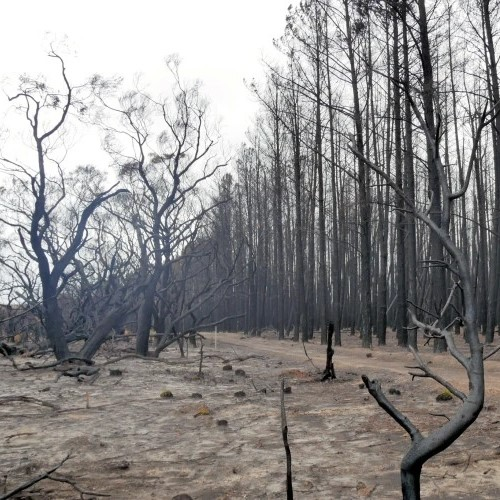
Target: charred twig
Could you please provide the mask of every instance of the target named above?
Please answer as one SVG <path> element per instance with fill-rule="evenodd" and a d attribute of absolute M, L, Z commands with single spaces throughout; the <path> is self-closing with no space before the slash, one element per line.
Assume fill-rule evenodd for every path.
<path fill-rule="evenodd" d="M 42 304 L 42 302 L 38 302 L 33 306 L 28 309 L 27 309 L 20 313 L 13 316 L 8 317 L 1 320 L 0 319 L 0 324 L 2 324 L 13 320 L 22 317 L 26 315 L 38 307 Z"/>
<path fill-rule="evenodd" d="M 425 324 L 417 320 L 417 318 L 411 310 L 409 312 L 413 323 L 424 330 L 424 332 L 430 334 L 432 338 L 445 338 L 450 352 L 455 359 L 467 370 L 471 369 L 470 368 L 470 363 L 468 359 L 457 349 L 454 338 L 451 332 L 438 328 L 434 325 Z"/>
<path fill-rule="evenodd" d="M 48 407 L 54 410 L 59 410 L 58 406 L 52 403 L 40 400 L 39 399 L 27 396 L 4 396 L 0 398 L 0 405 L 7 404 L 13 402 L 23 402 L 37 404 Z"/>
<path fill-rule="evenodd" d="M 492 351 L 483 357 L 483 361 L 486 360 L 491 357 L 499 351 L 500 351 L 500 346 L 497 346 L 497 347 L 492 350 L 494 351 Z"/>
<path fill-rule="evenodd" d="M 433 316 L 434 318 L 439 319 L 439 316 L 438 316 L 430 311 L 427 310 L 409 300 L 407 300 L 408 303 L 417 309 L 429 315 L 429 316 Z"/>
<path fill-rule="evenodd" d="M 111 359 L 104 362 L 97 366 L 101 367 L 118 362 L 123 360 L 130 359 L 139 359 L 147 361 L 164 363 L 167 364 L 171 364 L 175 361 L 168 360 L 161 358 L 155 357 L 143 356 L 135 354 L 127 354 L 117 358 Z M 183 364 L 190 364 L 196 361 L 186 361 L 188 360 L 180 362 Z"/>
<path fill-rule="evenodd" d="M 18 493 L 23 491 L 37 483 L 45 479 L 49 478 L 49 476 L 60 468 L 65 462 L 72 457 L 68 454 L 60 463 L 47 471 L 33 478 L 19 486 L 15 488 L 15 489 L 0 497 L 0 500 L 5 500 L 12 497 Z"/>
<path fill-rule="evenodd" d="M 454 395 L 463 401 L 465 401 L 466 397 L 464 393 L 457 389 L 451 384 L 443 378 L 431 370 L 428 365 L 421 357 L 418 353 L 413 347 L 409 346 L 409 348 L 419 365 L 415 367 L 409 367 L 407 368 L 420 370 L 422 371 L 417 373 L 413 372 L 409 372 L 413 379 L 416 377 L 420 377 L 424 378 L 427 377 L 433 379 L 444 387 L 448 390 Z"/>
<path fill-rule="evenodd" d="M 462 471 L 462 473 L 465 473 L 470 465 L 472 458 L 471 454 L 469 453 L 467 453 L 468 457 L 467 461 Z"/>
<path fill-rule="evenodd" d="M 193 332 L 193 330 L 189 330 L 183 333 L 170 337 L 164 334 L 162 339 L 158 345 L 155 350 L 155 356 L 159 356 L 160 353 L 166 348 L 172 344 L 176 342 L 180 343 L 184 338 L 193 336 L 194 335 L 200 337 L 200 339 L 205 340 L 205 336 L 197 332 Z"/>
<path fill-rule="evenodd" d="M 438 323 L 439 319 L 443 317 L 444 314 L 450 305 L 455 291 L 459 285 L 459 282 L 454 282 L 454 283 L 451 289 L 446 302 L 441 311 L 440 310 L 439 318 L 434 322 L 432 326 L 436 326 Z"/>
<path fill-rule="evenodd" d="M 94 361 L 88 359 L 75 356 L 70 357 L 42 365 L 35 365 L 30 362 L 26 362 L 24 366 L 19 366 L 13 358 L 9 356 L 8 358 L 11 362 L 14 368 L 19 371 L 39 370 L 44 369 L 57 367 L 65 363 L 71 363 L 76 361 L 84 363 L 89 366 L 94 365 Z"/>
<path fill-rule="evenodd" d="M 304 351 L 305 354 L 307 358 L 315 369 L 319 371 L 319 368 L 315 365 L 313 361 L 308 354 L 306 350 L 305 342 L 302 342 L 303 347 Z"/>
<path fill-rule="evenodd" d="M 202 376 L 202 372 L 203 354 L 203 346 L 204 348 L 203 342 L 201 342 L 200 351 L 200 357 L 199 366 L 198 377 L 201 378 Z"/>
<path fill-rule="evenodd" d="M 92 376 L 97 375 L 100 369 L 99 367 L 85 366 L 80 366 L 78 367 L 71 367 L 59 370 L 57 370 L 61 372 L 61 376 L 77 377 L 84 376 Z"/>
<path fill-rule="evenodd" d="M 5 442 L 8 443 L 9 443 L 11 439 L 22 436 L 27 436 L 36 434 L 33 432 L 21 432 L 23 433 L 18 433 L 10 435 L 5 438 Z"/>
<path fill-rule="evenodd" d="M 461 318 L 457 316 L 445 327 L 445 330 L 447 330 L 451 328 L 456 322 L 461 322 Z"/>
<path fill-rule="evenodd" d="M 63 476 L 54 476 L 50 474 L 46 477 L 52 481 L 59 482 L 69 484 L 72 488 L 80 494 L 80 500 L 84 500 L 84 496 L 87 495 L 93 497 L 109 497 L 112 495 L 108 494 L 98 493 L 81 489 L 74 480 L 68 478 Z"/>
<path fill-rule="evenodd" d="M 429 412 L 429 415 L 433 416 L 446 418 L 449 422 L 450 420 L 450 419 L 446 414 L 436 413 Z"/>
<path fill-rule="evenodd" d="M 380 407 L 394 419 L 410 436 L 413 442 L 424 438 L 416 426 L 390 402 L 382 391 L 380 382 L 377 380 L 370 380 L 366 375 L 362 375 L 362 379 L 371 396 L 376 400 Z"/>
<path fill-rule="evenodd" d="M 293 500 L 292 470 L 292 466 L 291 455 L 290 449 L 288 441 L 288 429 L 287 425 L 284 398 L 284 391 L 285 381 L 286 380 L 282 379 L 281 384 L 281 419 L 282 435 L 286 456 L 286 476 L 287 496 L 287 500 Z"/>
<path fill-rule="evenodd" d="M 442 267 L 446 268 L 451 272 L 456 275 L 460 275 L 459 274 L 458 270 L 454 268 L 451 264 L 443 260 L 437 260 L 433 259 L 435 260 L 423 260 L 419 262 L 422 264 L 427 264 L 427 266 L 422 266 L 425 267 Z"/>
<path fill-rule="evenodd" d="M 251 355 L 233 358 L 224 358 L 223 356 L 212 354 L 208 355 L 205 355 L 205 358 L 214 358 L 221 359 L 223 363 L 228 363 L 236 361 L 242 362 L 247 360 L 250 359 L 263 359 L 264 357 L 265 356 L 257 355 Z"/>
<path fill-rule="evenodd" d="M 90 376 L 87 382 L 89 385 L 93 385 L 95 381 L 99 378 L 101 374 L 99 369 L 94 375 Z M 117 385 L 122 379 L 124 377 L 120 377 L 120 379 L 115 383 L 112 385 Z"/>

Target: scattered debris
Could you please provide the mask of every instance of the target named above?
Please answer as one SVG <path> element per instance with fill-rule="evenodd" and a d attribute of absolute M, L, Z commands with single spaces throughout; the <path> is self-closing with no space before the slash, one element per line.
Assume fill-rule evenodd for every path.
<path fill-rule="evenodd" d="M 130 467 L 130 462 L 129 462 L 126 460 L 121 460 L 121 461 L 110 464 L 112 469 L 121 470 L 128 470 Z"/>
<path fill-rule="evenodd" d="M 0 398 L 0 405 L 1 405 L 13 402 L 21 402 L 37 404 L 48 407 L 54 410 L 59 410 L 59 407 L 49 402 L 40 400 L 32 397 L 26 396 L 4 396 Z"/>
<path fill-rule="evenodd" d="M 80 493 L 80 498 L 84 498 L 85 495 L 96 497 L 109 497 L 112 495 L 86 491 L 80 488 L 75 481 L 67 477 L 58 475 L 57 476 L 51 475 L 63 466 L 65 462 L 72 457 L 68 455 L 57 465 L 39 475 L 0 497 L 2 500 L 10 498 L 27 489 L 39 482 L 45 479 L 49 479 L 53 481 L 69 484 L 76 492 Z M 31 498 L 31 496 L 26 497 L 22 496 L 17 498 Z"/>

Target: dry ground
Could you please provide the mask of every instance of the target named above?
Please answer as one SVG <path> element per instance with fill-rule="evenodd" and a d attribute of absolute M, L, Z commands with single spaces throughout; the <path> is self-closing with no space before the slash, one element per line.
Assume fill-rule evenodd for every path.
<path fill-rule="evenodd" d="M 343 347 L 337 348 L 334 359 L 338 380 L 320 384 L 315 366 L 324 367 L 325 348 L 314 342 L 306 346 L 313 363 L 306 358 L 302 344 L 276 340 L 272 332 L 260 338 L 246 338 L 237 334 L 219 333 L 216 348 L 213 334 L 206 334 L 202 378 L 198 378 L 199 350 L 191 350 L 187 360 L 181 360 L 176 348 L 164 354 L 165 363 L 128 359 L 102 368 L 100 376 L 91 384 L 64 377 L 56 381 L 56 371 L 15 371 L 7 359 L 0 358 L 0 398 L 11 395 L 24 395 L 57 405 L 57 410 L 28 402 L 0 403 L 0 495 L 55 465 L 69 453 L 73 456 L 57 471 L 84 489 L 108 495 L 113 499 L 169 499 L 183 492 L 195 499 L 284 499 L 285 462 L 280 430 L 279 383 L 283 376 L 293 391 L 286 395 L 286 402 L 296 499 L 399 498 L 399 462 L 408 444 L 408 436 L 382 411 L 360 385 L 362 373 L 381 380 L 385 389 L 397 388 L 402 394 L 389 397 L 426 431 L 442 422 L 445 414 L 451 414 L 457 402 L 436 402 L 442 389 L 429 379 L 411 380 L 404 366 L 412 363 L 411 354 L 393 345 L 368 351 L 359 347 L 359 339 L 343 334 Z M 500 499 L 500 390 L 496 382 L 500 376 L 500 353 L 486 362 L 487 376 L 486 406 L 477 422 L 453 446 L 424 466 L 422 481 L 423 498 Z M 48 499 L 72 499 L 80 496 L 64 484 L 43 480 L 17 498 Z M 468 384 L 460 367 L 447 355 L 434 355 L 427 346 L 420 349 L 435 369 L 466 390 Z M 123 350 L 114 345 L 97 357 L 97 365 Z M 122 377 L 111 376 L 108 369 L 122 369 Z M 223 370 L 224 359 L 231 359 L 232 371 Z M 160 398 L 161 391 L 171 390 L 173 398 Z M 236 398 L 235 392 L 244 390 L 245 396 Z M 245 376 L 235 374 L 238 368 L 245 370 Z M 202 399 L 192 398 L 193 393 L 201 393 Z M 219 420 L 227 420 L 227 426 L 218 425 Z M 195 415 L 208 408 L 208 415 Z"/>

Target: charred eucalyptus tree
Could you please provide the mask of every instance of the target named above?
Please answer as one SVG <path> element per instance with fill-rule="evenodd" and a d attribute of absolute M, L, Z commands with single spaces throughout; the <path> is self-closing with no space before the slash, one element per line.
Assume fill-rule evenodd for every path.
<path fill-rule="evenodd" d="M 149 339 L 156 307 L 160 301 L 160 311 L 165 313 L 157 323 L 164 331 L 158 333 L 169 334 L 172 326 L 165 308 L 161 306 L 162 301 L 169 300 L 157 289 L 161 282 L 161 290 L 166 291 L 171 278 L 173 261 L 180 255 L 186 244 L 193 241 L 206 216 L 216 206 L 208 199 L 204 199 L 201 189 L 204 183 L 227 163 L 218 161 L 215 151 L 218 136 L 216 130 L 211 130 L 207 113 L 207 101 L 201 96 L 199 84 L 185 88 L 180 79 L 177 61 L 173 60 L 167 64 L 173 79 L 173 85 L 170 97 L 163 100 L 156 100 L 150 95 L 139 90 L 128 91 L 114 103 L 101 93 L 97 95 L 109 115 L 103 126 L 108 133 L 107 148 L 114 159 L 120 178 L 130 188 L 133 213 L 129 218 L 132 229 L 136 233 L 140 256 L 139 280 L 142 286 L 142 298 L 138 311 L 136 352 L 144 356 L 148 354 Z"/>
<path fill-rule="evenodd" d="M 71 207 L 72 197 L 67 191 L 67 174 L 61 165 L 67 151 L 57 149 L 73 114 L 78 115 L 86 112 L 87 107 L 77 94 L 83 88 L 70 85 L 63 58 L 53 51 L 48 55 L 59 63 L 63 84 L 62 89 L 52 89 L 44 81 L 23 76 L 20 80 L 18 92 L 9 99 L 25 117 L 34 149 L 33 157 L 25 162 L 13 153 L 9 156 L 1 156 L 0 161 L 7 172 L 18 180 L 17 206 L 11 206 L 10 214 L 2 217 L 3 222 L 16 230 L 21 245 L 25 253 L 38 269 L 42 301 L 42 321 L 49 343 L 58 359 L 67 358 L 70 354 L 65 334 L 65 328 L 59 298 L 69 279 L 76 271 L 73 265 L 73 260 L 88 238 L 87 223 L 97 209 L 110 199 L 127 191 L 113 187 L 89 194 Z M 59 222 L 68 213 L 70 218 L 64 228 Z"/>

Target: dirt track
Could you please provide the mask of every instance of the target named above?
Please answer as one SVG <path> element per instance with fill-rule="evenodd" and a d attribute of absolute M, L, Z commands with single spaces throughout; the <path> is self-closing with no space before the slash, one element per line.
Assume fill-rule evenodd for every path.
<path fill-rule="evenodd" d="M 110 367 L 123 369 L 123 378 L 111 377 L 106 368 L 93 385 L 79 384 L 73 379 L 63 378 L 56 382 L 54 371 L 15 372 L 7 361 L 0 359 L 0 386 L 2 395 L 25 395 L 58 405 L 57 411 L 24 402 L 0 405 L 2 453 L 0 457 L 0 478 L 6 476 L 5 491 L 50 467 L 71 451 L 74 456 L 59 471 L 86 489 L 111 495 L 113 499 L 169 498 L 184 492 L 196 499 L 244 499 L 284 498 L 284 452 L 281 440 L 279 406 L 279 379 L 285 377 L 292 389 L 286 400 L 296 499 L 346 499 L 366 497 L 385 499 L 400 498 L 398 464 L 409 442 L 407 437 L 359 386 L 361 372 L 381 380 L 385 388 L 396 387 L 401 393 L 390 398 L 425 431 L 440 423 L 444 417 L 429 414 L 450 414 L 457 402 L 439 403 L 434 399 L 442 390 L 430 380 L 411 381 L 404 366 L 412 364 L 412 355 L 394 346 L 367 350 L 356 347 L 360 339 L 344 336 L 344 346 L 335 350 L 335 365 L 339 380 L 322 384 L 317 381 L 317 371 L 306 357 L 302 345 L 270 338 L 245 338 L 238 334 L 218 334 L 216 350 L 213 334 L 207 334 L 202 379 L 198 379 L 198 349 L 183 363 L 175 349 L 167 353 L 168 364 L 126 359 Z M 487 404 L 478 421 L 450 449 L 424 466 L 422 492 L 424 498 L 500 498 L 500 468 L 499 393 L 493 382 L 500 377 L 500 360 L 487 361 Z M 461 369 L 448 355 L 433 355 L 427 347 L 420 351 L 433 366 L 464 390 L 468 387 Z M 62 484 L 43 481 L 32 488 L 30 499 L 72 499 L 78 496 Z M 312 342 L 305 347 L 314 364 L 321 369 L 325 361 L 324 347 Z M 224 371 L 222 358 L 232 359 L 232 371 Z M 171 389 L 174 398 L 161 399 L 160 392 Z M 244 369 L 245 376 L 235 375 L 236 368 Z M 202 393 L 203 399 L 192 399 L 192 393 Z M 209 414 L 194 417 L 205 407 Z M 245 397 L 235 397 L 236 391 L 245 391 Z M 224 418 L 228 426 L 217 425 Z"/>

